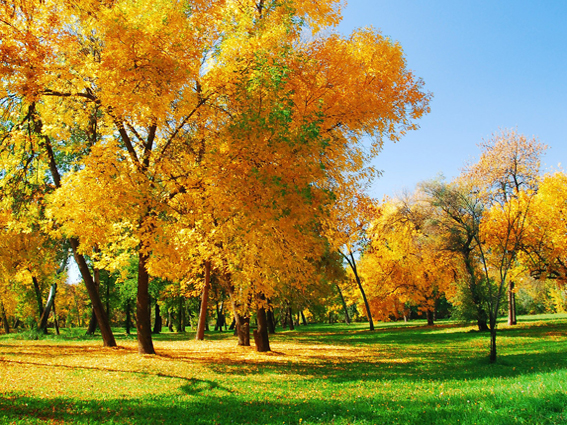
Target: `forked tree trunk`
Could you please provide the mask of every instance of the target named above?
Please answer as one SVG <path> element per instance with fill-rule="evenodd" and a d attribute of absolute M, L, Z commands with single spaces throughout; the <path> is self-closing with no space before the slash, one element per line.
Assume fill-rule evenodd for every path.
<path fill-rule="evenodd" d="M 151 332 L 151 319 L 149 313 L 149 275 L 146 266 L 147 262 L 149 259 L 148 255 L 144 253 L 140 250 L 138 257 L 139 258 L 138 273 L 138 284 L 136 308 L 136 321 L 138 348 L 138 354 L 155 354 Z"/>
<path fill-rule="evenodd" d="M 356 261 L 353 254 L 349 249 L 349 256 L 341 253 L 346 260 L 349 264 L 354 275 L 359 289 L 363 298 L 365 306 L 367 317 L 369 321 L 369 328 L 372 332 L 375 329 L 371 312 L 368 301 L 357 270 Z"/>
<path fill-rule="evenodd" d="M 202 294 L 198 325 L 197 327 L 196 340 L 204 340 L 205 327 L 207 319 L 207 312 L 209 292 L 210 282 L 210 269 L 211 265 L 210 261 L 205 261 L 205 280 Z"/>
<path fill-rule="evenodd" d="M 516 307 L 514 287 L 515 285 L 513 281 L 510 281 L 509 285 L 508 296 L 508 325 L 515 325 L 517 324 L 516 313 Z"/>
<path fill-rule="evenodd" d="M 270 348 L 266 312 L 263 306 L 257 309 L 257 321 L 258 325 L 256 330 L 253 331 L 253 332 L 257 352 L 266 352 L 271 351 Z"/>

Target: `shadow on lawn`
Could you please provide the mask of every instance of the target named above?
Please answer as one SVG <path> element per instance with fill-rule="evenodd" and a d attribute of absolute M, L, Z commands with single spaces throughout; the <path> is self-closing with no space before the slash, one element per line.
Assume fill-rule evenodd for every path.
<path fill-rule="evenodd" d="M 196 396 L 193 391 L 182 388 L 185 393 L 174 397 L 154 397 L 150 399 L 113 399 L 102 401 L 89 401 L 57 398 L 49 400 L 40 398 L 12 395 L 0 395 L 0 423 L 34 423 L 40 421 L 61 423 L 118 424 L 216 424 L 220 423 L 257 424 L 305 423 L 310 424 L 346 423 L 369 424 L 374 423 L 407 424 L 411 423 L 428 424 L 462 423 L 467 424 L 506 424 L 513 423 L 561 424 L 567 420 L 565 413 L 567 395 L 559 393 L 550 393 L 538 398 L 523 397 L 520 404 L 504 405 L 500 396 L 483 400 L 484 409 L 464 396 L 445 399 L 435 396 L 413 400 L 389 400 L 380 396 L 342 401 L 324 399 L 304 401 L 292 396 L 288 399 L 276 399 L 252 400 L 237 394 L 220 395 L 205 391 Z"/>

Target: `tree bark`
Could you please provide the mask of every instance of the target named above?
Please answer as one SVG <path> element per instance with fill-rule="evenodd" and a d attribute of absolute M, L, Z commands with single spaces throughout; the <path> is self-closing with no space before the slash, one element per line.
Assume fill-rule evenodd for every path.
<path fill-rule="evenodd" d="M 303 312 L 303 310 L 301 310 L 300 313 L 301 318 L 302 322 L 303 325 L 306 326 L 308 325 L 308 323 L 305 316 Z"/>
<path fill-rule="evenodd" d="M 291 331 L 295 330 L 294 322 L 293 320 L 292 307 L 289 305 L 288 304 L 287 311 L 287 319 L 289 322 L 289 328 Z"/>
<path fill-rule="evenodd" d="M 266 312 L 263 306 L 259 306 L 257 310 L 257 321 L 258 325 L 256 330 L 253 331 L 254 338 L 257 352 L 266 352 L 271 351 L 270 348 Z"/>
<path fill-rule="evenodd" d="M 8 320 L 4 306 L 1 300 L 0 302 L 0 317 L 2 321 L 5 333 L 5 334 L 9 334 L 10 332 L 10 328 Z"/>
<path fill-rule="evenodd" d="M 349 315 L 347 306 L 341 289 L 337 282 L 336 284 L 336 287 L 338 291 L 341 301 L 345 315 L 345 322 L 346 324 L 350 324 L 351 322 L 350 316 Z"/>
<path fill-rule="evenodd" d="M 126 311 L 125 328 L 127 335 L 130 335 L 131 329 L 131 301 L 128 299 L 126 303 Z"/>
<path fill-rule="evenodd" d="M 243 316 L 235 312 L 236 324 L 236 329 L 238 340 L 238 346 L 250 346 L 250 316 Z"/>
<path fill-rule="evenodd" d="M 268 331 L 269 334 L 275 334 L 276 332 L 276 324 L 274 314 L 272 309 L 269 309 L 266 313 L 267 317 L 267 321 Z"/>
<path fill-rule="evenodd" d="M 173 332 L 174 331 L 173 326 L 173 318 L 172 316 L 171 309 L 172 308 L 168 309 L 168 328 L 169 332 Z"/>
<path fill-rule="evenodd" d="M 60 331 L 59 326 L 58 319 L 56 311 L 56 306 L 54 301 L 53 306 L 53 308 L 52 306 L 53 312 L 54 325 L 56 332 L 56 333 L 59 337 L 60 334 Z"/>
<path fill-rule="evenodd" d="M 490 329 L 491 342 L 490 349 L 490 363 L 495 363 L 497 358 L 496 337 L 496 328 L 494 327 Z"/>
<path fill-rule="evenodd" d="M 98 291 L 95 287 L 93 279 L 84 256 L 78 253 L 79 241 L 75 238 L 70 238 L 69 242 L 71 246 L 75 260 L 78 266 L 89 295 L 92 304 L 94 309 L 103 340 L 104 346 L 111 347 L 116 347 L 116 342 L 106 315 L 103 310 L 102 303 L 99 296 Z M 61 187 L 61 177 L 59 173 L 49 137 L 43 135 L 43 144 L 46 150 L 48 157 L 50 170 L 55 187 Z M 39 127 L 38 131 L 41 135 L 41 122 L 38 117 L 33 116 Z"/>
<path fill-rule="evenodd" d="M 516 309 L 515 296 L 514 287 L 515 285 L 513 281 L 509 281 L 508 298 L 508 325 L 515 325 L 517 324 L 516 315 Z"/>
<path fill-rule="evenodd" d="M 433 311 L 430 309 L 429 308 L 426 312 L 427 322 L 428 326 L 433 326 L 434 324 L 434 318 Z"/>
<path fill-rule="evenodd" d="M 375 329 L 368 301 L 357 270 L 356 261 L 352 252 L 349 249 L 349 257 L 341 253 L 347 260 L 352 270 L 356 280 L 359 289 L 363 298 L 365 304 L 366 312 L 369 322 L 369 327 L 372 332 Z"/>
<path fill-rule="evenodd" d="M 138 273 L 138 284 L 136 310 L 136 321 L 138 348 L 138 354 L 155 354 L 151 332 L 151 319 L 149 313 L 149 275 L 146 266 L 149 257 L 140 249 L 138 257 L 139 258 Z"/>
<path fill-rule="evenodd" d="M 211 264 L 210 261 L 205 261 L 205 281 L 202 294 L 198 325 L 197 327 L 196 340 L 204 340 L 205 326 L 207 319 L 207 312 L 209 292 L 210 282 L 210 268 Z"/>
<path fill-rule="evenodd" d="M 157 299 L 155 301 L 155 312 L 154 325 L 153 332 L 154 334 L 158 334 L 161 332 L 162 328 L 162 320 L 160 308 Z"/>
<path fill-rule="evenodd" d="M 177 327 L 177 332 L 180 333 L 184 333 L 185 331 L 185 322 L 184 303 L 184 299 L 181 295 L 179 298 L 178 308 Z"/>
<path fill-rule="evenodd" d="M 38 329 L 46 334 L 48 333 L 47 328 L 47 324 L 50 313 L 54 303 L 57 288 L 57 284 L 54 283 L 51 287 L 46 304 L 41 317 L 40 322 Z"/>
<path fill-rule="evenodd" d="M 39 282 L 35 276 L 32 276 L 32 281 L 33 283 L 35 296 L 38 309 L 38 316 L 40 320 L 43 314 L 43 304 Z"/>

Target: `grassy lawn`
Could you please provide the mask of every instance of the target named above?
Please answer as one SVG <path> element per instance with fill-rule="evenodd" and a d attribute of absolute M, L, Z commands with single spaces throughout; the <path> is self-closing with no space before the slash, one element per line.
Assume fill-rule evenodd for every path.
<path fill-rule="evenodd" d="M 116 329 L 119 349 L 103 349 L 99 338 L 84 339 L 77 330 L 38 341 L 28 341 L 9 334 L 0 337 L 0 424 L 66 423 L 89 424 L 329 424 L 567 424 L 567 315 L 519 317 L 520 324 L 512 328 L 501 323 L 498 339 L 500 360 L 494 366 L 488 363 L 489 336 L 453 323 L 441 323 L 434 327 L 426 327 L 424 322 L 380 324 L 375 332 L 366 331 L 364 324 L 347 325 L 310 325 L 293 332 L 281 332 L 271 339 L 273 353 L 259 354 L 252 348 L 240 348 L 231 334 L 209 333 L 205 342 L 193 341 L 194 334 L 163 334 L 155 337 L 156 356 L 138 356 L 135 337 L 129 337 Z"/>

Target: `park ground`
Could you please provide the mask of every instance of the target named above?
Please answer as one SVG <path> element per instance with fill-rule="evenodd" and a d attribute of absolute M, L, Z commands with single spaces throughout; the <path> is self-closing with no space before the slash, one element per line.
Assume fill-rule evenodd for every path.
<path fill-rule="evenodd" d="M 0 335 L 0 424 L 382 424 L 567 424 L 567 315 L 540 316 L 520 316 L 518 326 L 499 325 L 498 343 L 499 355 L 497 364 L 488 363 L 489 336 L 470 326 L 449 322 L 430 327 L 421 322 L 379 324 L 375 332 L 368 331 L 365 324 L 304 326 L 295 331 L 280 332 L 271 338 L 272 353 L 256 353 L 253 347 L 237 347 L 235 338 L 229 333 L 208 333 L 205 341 L 195 341 L 193 333 L 180 334 L 166 333 L 155 336 L 156 356 L 138 356 L 135 337 L 116 331 L 119 349 L 103 348 L 100 339 L 83 337 L 84 329 L 65 330 L 60 337 L 50 336 L 40 340 L 29 340 L 20 335 Z"/>

